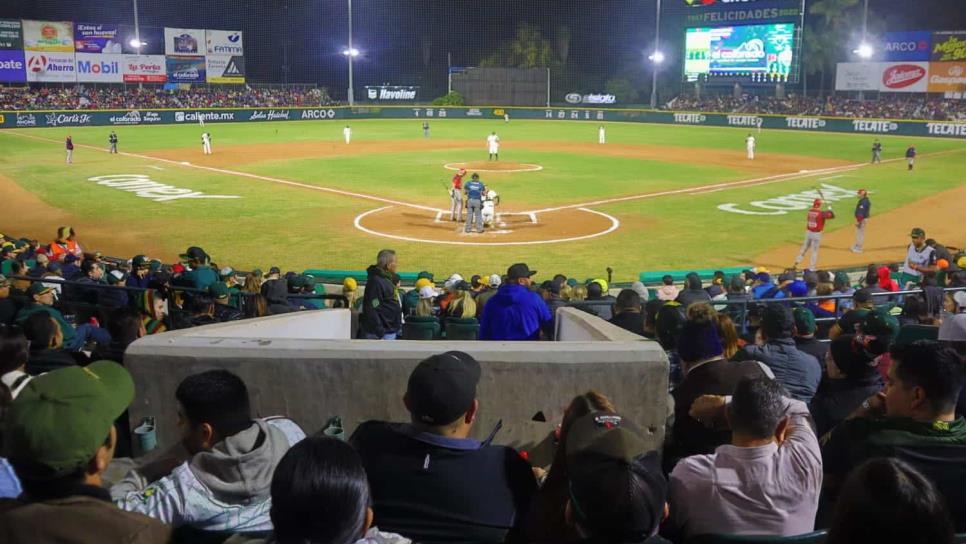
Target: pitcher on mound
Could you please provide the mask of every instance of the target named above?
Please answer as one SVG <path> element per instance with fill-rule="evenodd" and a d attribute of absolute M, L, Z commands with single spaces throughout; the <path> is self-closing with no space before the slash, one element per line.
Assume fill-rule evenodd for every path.
<path fill-rule="evenodd" d="M 494 130 L 487 138 L 489 156 L 489 160 L 500 160 L 498 155 L 499 151 L 500 139 Z"/>

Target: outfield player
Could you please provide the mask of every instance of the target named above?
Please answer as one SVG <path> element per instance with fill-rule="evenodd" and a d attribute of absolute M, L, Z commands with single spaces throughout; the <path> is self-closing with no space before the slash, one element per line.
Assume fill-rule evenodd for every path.
<path fill-rule="evenodd" d="M 113 154 L 118 154 L 117 148 L 118 138 L 115 132 L 112 130 L 109 135 L 109 143 L 110 147 L 109 152 Z"/>
<path fill-rule="evenodd" d="M 495 226 L 496 218 L 495 208 L 500 202 L 499 196 L 496 191 L 491 188 L 486 190 L 482 205 L 482 221 L 484 226 Z"/>
<path fill-rule="evenodd" d="M 482 233 L 484 229 L 482 218 L 482 198 L 486 191 L 486 187 L 479 179 L 479 175 L 475 172 L 471 177 L 471 181 L 465 184 L 464 191 L 467 196 L 467 217 L 464 230 L 467 234 L 475 227 L 477 232 Z"/>
<path fill-rule="evenodd" d="M 901 289 L 907 289 L 920 283 L 924 272 L 935 272 L 937 259 L 935 249 L 927 244 L 924 229 L 918 228 L 913 228 L 910 235 L 912 240 L 907 251 L 907 256 L 904 263 L 900 269 L 899 284 Z"/>
<path fill-rule="evenodd" d="M 907 149 L 905 155 L 907 162 L 909 171 L 913 170 L 915 158 L 917 153 L 915 148 L 912 144 Z"/>
<path fill-rule="evenodd" d="M 72 161 L 72 156 L 74 148 L 74 144 L 70 135 L 68 135 L 65 140 L 66 158 L 66 163 L 71 165 Z"/>
<path fill-rule="evenodd" d="M 605 144 L 606 142 L 605 127 L 601 124 L 598 129 L 598 144 Z"/>
<path fill-rule="evenodd" d="M 826 220 L 835 218 L 830 204 L 825 212 L 821 210 L 822 199 L 815 199 L 812 206 L 807 215 L 807 227 L 806 236 L 800 251 L 795 260 L 794 266 L 796 269 L 810 247 L 812 251 L 809 270 L 816 270 L 816 267 L 822 234 Z"/>
<path fill-rule="evenodd" d="M 871 164 L 881 163 L 881 154 L 882 146 L 878 139 L 875 139 L 872 148 L 872 157 Z"/>
<path fill-rule="evenodd" d="M 422 127 L 424 138 L 429 138 L 429 134 L 430 128 L 428 121 L 424 121 L 422 125 Z"/>
<path fill-rule="evenodd" d="M 352 132 L 352 131 L 349 125 L 346 125 L 343 130 L 343 134 L 344 138 L 346 144 L 349 144 L 351 140 Z"/>
<path fill-rule="evenodd" d="M 201 137 L 202 141 L 203 149 L 203 154 L 208 155 L 212 154 L 211 141 L 211 136 L 209 132 L 204 132 Z"/>
<path fill-rule="evenodd" d="M 856 206 L 854 214 L 856 222 L 856 234 L 855 243 L 850 250 L 855 253 L 861 253 L 863 249 L 865 229 L 870 215 L 871 204 L 865 189 L 860 189 L 857 194 L 859 199 Z"/>
<path fill-rule="evenodd" d="M 499 151 L 500 139 L 494 130 L 487 138 L 489 156 L 489 160 L 499 160 L 498 155 Z"/>
<path fill-rule="evenodd" d="M 464 210 L 463 203 L 462 178 L 466 175 L 466 170 L 461 167 L 452 179 L 452 185 L 450 189 L 451 205 L 451 221 L 463 221 Z"/>
<path fill-rule="evenodd" d="M 747 157 L 750 161 L 754 159 L 755 149 L 756 143 L 755 138 L 750 132 L 746 139 L 746 145 Z"/>

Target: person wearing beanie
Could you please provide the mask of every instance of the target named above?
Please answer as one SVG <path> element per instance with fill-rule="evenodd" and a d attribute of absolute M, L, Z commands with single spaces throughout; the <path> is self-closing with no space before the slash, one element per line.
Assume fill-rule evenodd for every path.
<path fill-rule="evenodd" d="M 823 381 L 816 395 L 810 404 L 810 410 L 814 419 L 818 436 L 822 436 L 840 423 L 866 399 L 882 390 L 884 383 L 878 372 L 875 360 L 852 334 L 843 334 L 831 342 L 826 359 L 827 379 Z"/>
<path fill-rule="evenodd" d="M 805 403 L 791 398 L 779 382 L 762 377 L 740 381 L 729 400 L 724 396 L 702 396 L 691 407 L 690 416 L 709 426 L 722 426 L 732 431 L 731 443 L 718 447 L 713 454 L 692 456 L 678 463 L 670 475 L 670 526 L 684 538 L 710 533 L 744 535 L 764 534 L 780 536 L 793 536 L 813 531 L 823 480 L 822 458 L 817 438 L 810 423 L 808 409 Z"/>
<path fill-rule="evenodd" d="M 825 360 L 829 347 L 829 343 L 819 341 L 816 337 L 817 327 L 814 314 L 809 308 L 803 307 L 797 307 L 793 309 L 793 316 L 795 324 L 795 328 L 794 341 L 797 349 L 811 355 L 817 359 L 824 370 Z"/>
<path fill-rule="evenodd" d="M 677 349 L 683 367 L 684 379 L 671 393 L 674 400 L 675 422 L 665 447 L 665 468 L 669 471 L 677 460 L 691 455 L 712 453 L 716 447 L 731 442 L 731 433 L 725 430 L 709 429 L 688 415 L 689 408 L 695 400 L 703 395 L 730 395 L 740 380 L 772 375 L 767 368 L 755 361 L 730 362 L 723 357 L 723 346 L 714 324 L 707 320 L 688 320 L 684 325 L 678 338 Z"/>

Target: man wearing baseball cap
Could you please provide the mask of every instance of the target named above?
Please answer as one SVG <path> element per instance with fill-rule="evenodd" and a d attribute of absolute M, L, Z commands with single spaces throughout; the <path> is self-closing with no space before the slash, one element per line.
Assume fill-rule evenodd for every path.
<path fill-rule="evenodd" d="M 538 271 L 531 271 L 525 263 L 518 263 L 509 267 L 506 281 L 488 301 L 481 315 L 480 340 L 540 340 L 542 326 L 554 319 L 540 295 L 531 290 L 532 278 Z"/>
<path fill-rule="evenodd" d="M 924 272 L 936 272 L 936 262 L 937 258 L 934 248 L 926 244 L 925 230 L 917 227 L 912 229 L 910 236 L 912 240 L 908 248 L 906 259 L 900 269 L 899 284 L 900 289 L 905 289 L 920 283 Z"/>
<path fill-rule="evenodd" d="M 513 449 L 478 441 L 470 436 L 480 408 L 476 390 L 481 376 L 480 364 L 471 356 L 463 352 L 451 351 L 429 357 L 418 364 L 410 375 L 403 401 L 411 416 L 409 425 L 370 420 L 360 425 L 350 439 L 362 459 L 369 479 L 375 519 L 380 529 L 401 534 L 419 543 L 484 542 L 504 542 L 509 532 L 519 527 L 536 487 L 531 467 Z"/>
<path fill-rule="evenodd" d="M 862 253 L 864 243 L 865 231 L 870 215 L 871 203 L 866 189 L 859 189 L 857 193 L 858 199 L 854 213 L 854 217 L 856 222 L 856 234 L 855 241 L 851 249 L 852 253 Z"/>
<path fill-rule="evenodd" d="M 102 487 L 102 475 L 113 457 L 117 439 L 114 423 L 134 398 L 134 384 L 129 373 L 117 363 L 99 360 L 86 367 L 72 367 L 56 370 L 34 378 L 25 386 L 6 412 L 4 424 L 4 454 L 9 460 L 21 482 L 24 492 L 19 500 L 0 503 L 0 542 L 9 543 L 59 542 L 66 543 L 104 542 L 161 543 L 169 541 L 170 529 L 161 523 L 139 514 L 123 512 L 112 504 L 109 493 Z"/>
<path fill-rule="evenodd" d="M 657 452 L 647 452 L 641 433 L 632 423 L 620 415 L 606 412 L 593 412 L 576 420 L 568 432 L 566 449 L 569 493 L 565 516 L 583 538 L 580 542 L 606 544 L 622 544 L 637 543 L 658 544 L 668 542 L 656 534 L 667 513 L 668 482 L 664 476 Z"/>

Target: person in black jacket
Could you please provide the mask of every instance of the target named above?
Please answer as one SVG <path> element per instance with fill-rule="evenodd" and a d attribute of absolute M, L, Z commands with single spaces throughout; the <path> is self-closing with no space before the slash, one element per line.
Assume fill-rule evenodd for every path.
<path fill-rule="evenodd" d="M 816 426 L 816 433 L 820 437 L 843 421 L 867 399 L 882 390 L 884 384 L 878 372 L 875 359 L 864 347 L 855 341 L 855 335 L 844 334 L 832 341 L 826 361 L 827 376 L 809 406 Z"/>
<path fill-rule="evenodd" d="M 24 332 L 30 343 L 30 348 L 27 366 L 27 372 L 32 375 L 37 375 L 60 368 L 75 366 L 78 362 L 71 353 L 62 348 L 63 336 L 58 324 L 47 312 L 37 312 L 28 317 L 23 324 Z M 80 352 L 77 357 L 82 357 L 86 363 L 86 358 Z"/>
<path fill-rule="evenodd" d="M 397 259 L 395 251 L 388 249 L 383 249 L 377 254 L 377 263 L 367 268 L 368 277 L 363 296 L 363 304 L 360 322 L 360 333 L 367 339 L 374 339 L 395 340 L 401 330 L 402 322 L 402 312 L 401 305 L 392 277 L 397 268 Z"/>
<path fill-rule="evenodd" d="M 711 296 L 703 289 L 701 280 L 699 275 L 695 272 L 691 272 L 686 275 L 685 289 L 680 292 L 676 300 L 679 303 L 686 309 L 692 304 L 702 302 L 711 302 Z"/>
<path fill-rule="evenodd" d="M 20 308 L 20 305 L 10 297 L 10 281 L 0 273 L 0 325 L 9 325 L 13 323 L 16 315 Z"/>

